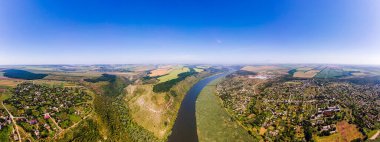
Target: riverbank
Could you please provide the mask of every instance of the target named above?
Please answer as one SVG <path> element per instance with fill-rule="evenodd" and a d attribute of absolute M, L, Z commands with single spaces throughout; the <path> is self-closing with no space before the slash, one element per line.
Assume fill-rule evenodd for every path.
<path fill-rule="evenodd" d="M 238 123 L 233 120 L 225 110 L 218 100 L 220 99 L 215 95 L 216 85 L 222 78 L 213 81 L 203 88 L 202 92 L 200 93 L 196 102 L 196 116 L 197 130 L 199 142 L 218 141 L 236 141 L 241 142 L 250 141 L 254 141 L 253 137 L 248 134 Z"/>
<path fill-rule="evenodd" d="M 171 142 L 175 142 L 179 141 L 186 142 L 191 142 L 198 141 L 197 131 L 196 126 L 195 109 L 195 105 L 196 101 L 198 95 L 207 84 L 212 81 L 223 76 L 227 75 L 229 73 L 224 73 L 226 74 L 220 74 L 211 76 L 201 80 L 194 85 L 187 93 L 181 104 L 180 108 L 178 112 L 178 115 L 172 129 L 172 134 L 169 136 L 168 141 Z"/>

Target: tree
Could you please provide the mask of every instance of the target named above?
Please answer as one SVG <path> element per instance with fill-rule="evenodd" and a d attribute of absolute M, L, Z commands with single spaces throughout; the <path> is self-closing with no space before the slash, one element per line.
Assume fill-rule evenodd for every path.
<path fill-rule="evenodd" d="M 304 133 L 306 141 L 312 141 L 312 132 L 311 123 L 309 121 L 305 120 L 302 122 L 302 124 L 304 129 Z"/>

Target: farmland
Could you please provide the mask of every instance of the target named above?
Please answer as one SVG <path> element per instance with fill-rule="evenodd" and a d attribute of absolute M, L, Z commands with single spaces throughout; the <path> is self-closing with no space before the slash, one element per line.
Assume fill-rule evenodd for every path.
<path fill-rule="evenodd" d="M 255 139 L 247 133 L 234 119 L 230 117 L 223 107 L 220 100 L 215 94 L 216 84 L 221 80 L 216 80 L 205 87 L 199 95 L 196 102 L 196 111 L 197 127 L 198 137 L 200 142 L 217 141 L 235 141 L 239 142 L 252 141 Z"/>
<path fill-rule="evenodd" d="M 293 77 L 302 78 L 312 78 L 316 75 L 318 74 L 319 70 L 312 70 L 302 71 L 298 71 L 298 70 L 297 68 L 297 72 L 294 73 Z"/>
<path fill-rule="evenodd" d="M 161 76 L 169 73 L 170 72 L 170 68 L 161 68 L 153 70 L 152 70 L 149 75 L 150 77 Z"/>
<path fill-rule="evenodd" d="M 0 86 L 10 87 L 14 87 L 18 84 L 22 82 L 21 80 L 7 79 L 1 79 L 0 82 Z"/>
<path fill-rule="evenodd" d="M 341 68 L 331 67 L 327 67 L 325 68 L 318 73 L 315 77 L 316 78 L 336 78 L 350 76 L 351 74 L 350 72 L 346 71 Z"/>
<path fill-rule="evenodd" d="M 280 68 L 281 67 L 275 66 L 268 66 L 264 65 L 266 66 L 246 66 L 241 69 L 242 70 L 254 72 L 259 72 L 263 71 L 276 70 Z"/>
<path fill-rule="evenodd" d="M 162 76 L 158 78 L 159 82 L 164 82 L 174 79 L 176 79 L 180 73 L 182 73 L 190 71 L 190 69 L 186 67 L 182 67 L 175 69 L 170 72 L 169 73 L 169 74 Z"/>
<path fill-rule="evenodd" d="M 200 68 L 195 68 L 193 69 L 197 72 L 201 72 L 205 70 L 201 68 Z"/>

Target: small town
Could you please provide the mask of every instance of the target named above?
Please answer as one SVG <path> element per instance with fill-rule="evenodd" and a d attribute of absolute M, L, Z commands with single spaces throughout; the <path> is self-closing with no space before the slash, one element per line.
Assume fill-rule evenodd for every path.
<path fill-rule="evenodd" d="M 264 139 L 272 141 L 278 140 L 283 141 L 292 140 L 301 141 L 310 137 L 327 138 L 339 132 L 343 128 L 353 128 L 350 132 L 365 139 L 368 132 L 375 131 L 380 128 L 380 91 L 380 86 L 377 84 L 355 84 L 348 81 L 331 81 L 312 79 L 285 80 L 280 78 L 273 78 L 265 81 L 242 74 L 242 75 L 229 76 L 226 80 L 217 85 L 218 95 L 223 102 L 223 105 L 231 112 L 231 116 L 238 120 L 253 135 L 260 135 Z"/>

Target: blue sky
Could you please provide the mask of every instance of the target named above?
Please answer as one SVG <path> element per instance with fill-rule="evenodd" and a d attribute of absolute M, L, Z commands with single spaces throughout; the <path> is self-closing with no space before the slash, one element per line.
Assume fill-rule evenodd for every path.
<path fill-rule="evenodd" d="M 245 0 L 238 1 L 222 0 L 129 0 L 120 1 L 92 0 L 84 1 L 70 0 L 1 0 L 0 5 L 0 64 L 89 64 L 108 63 L 112 64 L 131 63 L 206 63 L 229 64 L 282 63 L 328 63 L 351 64 L 380 64 L 380 2 L 373 0 Z"/>

